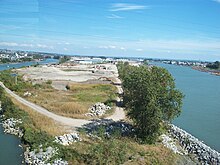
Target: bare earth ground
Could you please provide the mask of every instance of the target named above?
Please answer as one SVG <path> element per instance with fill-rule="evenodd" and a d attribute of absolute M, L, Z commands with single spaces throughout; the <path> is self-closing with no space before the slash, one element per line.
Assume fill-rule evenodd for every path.
<path fill-rule="evenodd" d="M 44 81 L 51 80 L 53 81 L 52 86 L 59 90 L 65 90 L 66 85 L 70 82 L 82 82 L 86 83 L 95 82 L 101 78 L 105 78 L 113 80 L 113 82 L 119 82 L 117 69 L 116 65 L 112 64 L 102 64 L 104 67 L 98 67 L 98 70 L 96 65 L 78 65 L 69 67 L 61 66 L 47 66 L 33 67 L 17 69 L 18 73 L 24 75 L 24 78 L 39 81 Z M 42 114 L 53 119 L 54 120 L 64 125 L 72 127 L 80 127 L 91 122 L 92 121 L 81 119 L 77 119 L 61 116 L 49 111 L 46 109 L 22 98 L 4 86 L 4 84 L 0 82 L 0 84 L 6 91 L 10 95 L 18 101 L 25 105 Z M 121 107 L 116 107 L 114 114 L 106 118 L 111 119 L 115 121 L 121 120 L 125 118 L 125 113 Z M 118 85 L 116 85 L 119 95 L 123 92 L 121 87 Z M 121 101 L 118 97 L 116 101 Z M 68 71 L 64 70 L 68 69 Z"/>
<path fill-rule="evenodd" d="M 24 75 L 26 79 L 37 80 L 57 80 L 62 81 L 60 80 L 78 82 L 82 82 L 95 79 L 96 80 L 105 77 L 111 78 L 118 77 L 118 73 L 116 65 L 112 64 L 103 64 L 103 66 L 107 69 L 97 69 L 93 68 L 97 65 L 80 65 L 68 67 L 60 66 L 43 66 L 35 67 L 21 68 L 16 70 L 21 74 L 25 74 Z M 73 71 L 65 71 L 65 68 L 71 69 Z"/>

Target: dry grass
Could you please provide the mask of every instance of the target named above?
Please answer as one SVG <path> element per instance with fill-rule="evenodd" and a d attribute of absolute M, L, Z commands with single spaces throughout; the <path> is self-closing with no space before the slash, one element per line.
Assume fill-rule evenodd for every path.
<path fill-rule="evenodd" d="M 67 130 L 63 128 L 65 127 L 56 122 L 52 119 L 37 112 L 25 105 L 19 102 L 11 96 L 7 95 L 12 100 L 14 104 L 20 108 L 22 110 L 23 110 L 28 113 L 33 122 L 35 127 L 38 129 L 42 130 L 53 136 L 60 135 L 61 135 L 67 132 Z"/>
<path fill-rule="evenodd" d="M 173 160 L 175 159 L 175 155 L 170 150 L 166 148 L 162 145 L 141 145 L 137 143 L 133 142 L 131 142 L 132 147 L 137 151 L 136 159 L 135 159 L 131 161 L 126 162 L 125 165 L 140 164 L 145 164 L 149 165 L 154 164 L 159 164 L 168 165 L 172 164 Z"/>
<path fill-rule="evenodd" d="M 176 164 L 177 155 L 176 155 L 171 151 L 163 146 L 164 145 L 158 144 L 154 145 L 140 144 L 131 139 L 123 138 L 121 139 L 115 139 L 118 143 L 122 143 L 126 148 L 127 150 L 125 156 L 128 160 L 121 164 L 128 165 L 150 165 L 155 164 L 155 165 L 159 164 L 164 165 L 169 165 Z M 100 141 L 95 141 L 84 137 L 82 142 L 78 143 L 74 143 L 71 147 L 76 150 L 79 154 L 83 155 L 87 153 L 85 152 L 90 152 L 90 146 L 91 146 L 95 144 L 103 143 Z M 82 162 L 71 161 L 68 163 L 73 164 L 81 164 Z M 115 150 L 125 150 L 121 148 L 120 149 L 116 148 L 115 147 L 114 152 L 120 152 Z M 106 150 L 108 150 L 107 147 Z M 105 157 L 102 158 L 105 159 Z M 93 164 L 92 161 L 91 164 Z M 108 146 L 107 144 L 106 147 Z"/>
<path fill-rule="evenodd" d="M 59 91 L 55 89 L 49 88 L 42 88 L 37 90 L 35 89 L 31 90 L 32 96 L 27 97 L 26 99 L 43 107 L 50 111 L 63 116 L 75 118 L 87 118 L 84 114 L 88 112 L 89 107 L 97 102 L 104 102 L 109 101 L 114 99 L 116 91 L 116 89 L 113 85 L 107 84 L 79 84 L 74 83 L 70 84 L 69 83 L 70 89 L 71 90 L 65 91 Z"/>

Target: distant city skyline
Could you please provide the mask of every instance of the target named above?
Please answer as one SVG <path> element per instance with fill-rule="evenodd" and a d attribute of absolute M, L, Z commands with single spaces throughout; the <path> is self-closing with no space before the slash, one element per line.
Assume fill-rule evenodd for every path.
<path fill-rule="evenodd" d="M 141 0 L 137 1 L 133 0 L 108 0 L 104 1 L 100 0 L 59 0 L 55 1 L 49 0 L 46 1 L 42 0 L 2 0 L 0 3 L 0 30 L 0 48 L 34 51 L 49 52 L 73 55 L 83 55 L 123 57 L 138 57 L 172 59 L 200 60 L 213 61 L 220 60 L 220 0 Z"/>

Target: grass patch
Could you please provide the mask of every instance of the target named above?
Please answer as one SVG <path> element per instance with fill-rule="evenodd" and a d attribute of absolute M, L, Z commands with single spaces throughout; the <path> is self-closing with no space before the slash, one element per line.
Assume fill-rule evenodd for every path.
<path fill-rule="evenodd" d="M 50 111 L 63 116 L 77 118 L 87 118 L 84 114 L 88 112 L 88 108 L 97 102 L 102 102 L 110 104 L 113 102 L 116 96 L 116 90 L 115 86 L 108 84 L 69 84 L 69 90 L 67 91 L 59 91 L 52 88 L 45 88 L 33 89 L 28 92 L 32 92 L 32 96 L 27 97 L 26 99 L 43 107 Z"/>
<path fill-rule="evenodd" d="M 88 138 L 84 137 L 82 142 L 71 144 L 70 148 L 80 155 L 77 159 L 75 158 L 69 160 L 69 164 L 83 164 L 98 165 L 96 164 L 103 165 L 114 165 L 123 164 L 127 165 L 146 164 L 153 164 L 170 165 L 174 164 L 174 160 L 176 159 L 175 155 L 168 149 L 159 144 L 153 145 L 146 145 L 140 144 L 136 142 L 132 139 L 127 137 L 117 137 L 113 136 L 112 138 L 102 138 L 102 140 L 92 140 Z"/>
<path fill-rule="evenodd" d="M 105 102 L 109 100 L 113 100 L 115 97 L 116 89 L 113 85 L 107 84 L 71 84 L 70 87 L 70 89 L 73 93 L 73 97 L 77 99 L 78 101 L 83 102 L 89 102 L 93 103 L 100 102 Z"/>
<path fill-rule="evenodd" d="M 61 135 L 67 132 L 64 128 L 63 130 L 63 126 L 59 124 L 52 119 L 35 111 L 29 107 L 19 102 L 15 99 L 7 95 L 12 101 L 14 105 L 20 109 L 21 109 L 27 113 L 29 117 L 32 122 L 34 127 L 39 130 L 45 131 L 46 132 L 50 135 L 54 136 Z"/>

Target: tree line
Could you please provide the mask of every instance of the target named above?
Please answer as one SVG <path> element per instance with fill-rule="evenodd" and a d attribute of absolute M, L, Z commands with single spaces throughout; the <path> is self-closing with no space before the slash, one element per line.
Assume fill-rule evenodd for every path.
<path fill-rule="evenodd" d="M 206 67 L 207 67 L 211 69 L 220 69 L 220 62 L 219 61 L 215 61 L 217 62 L 207 64 Z"/>

